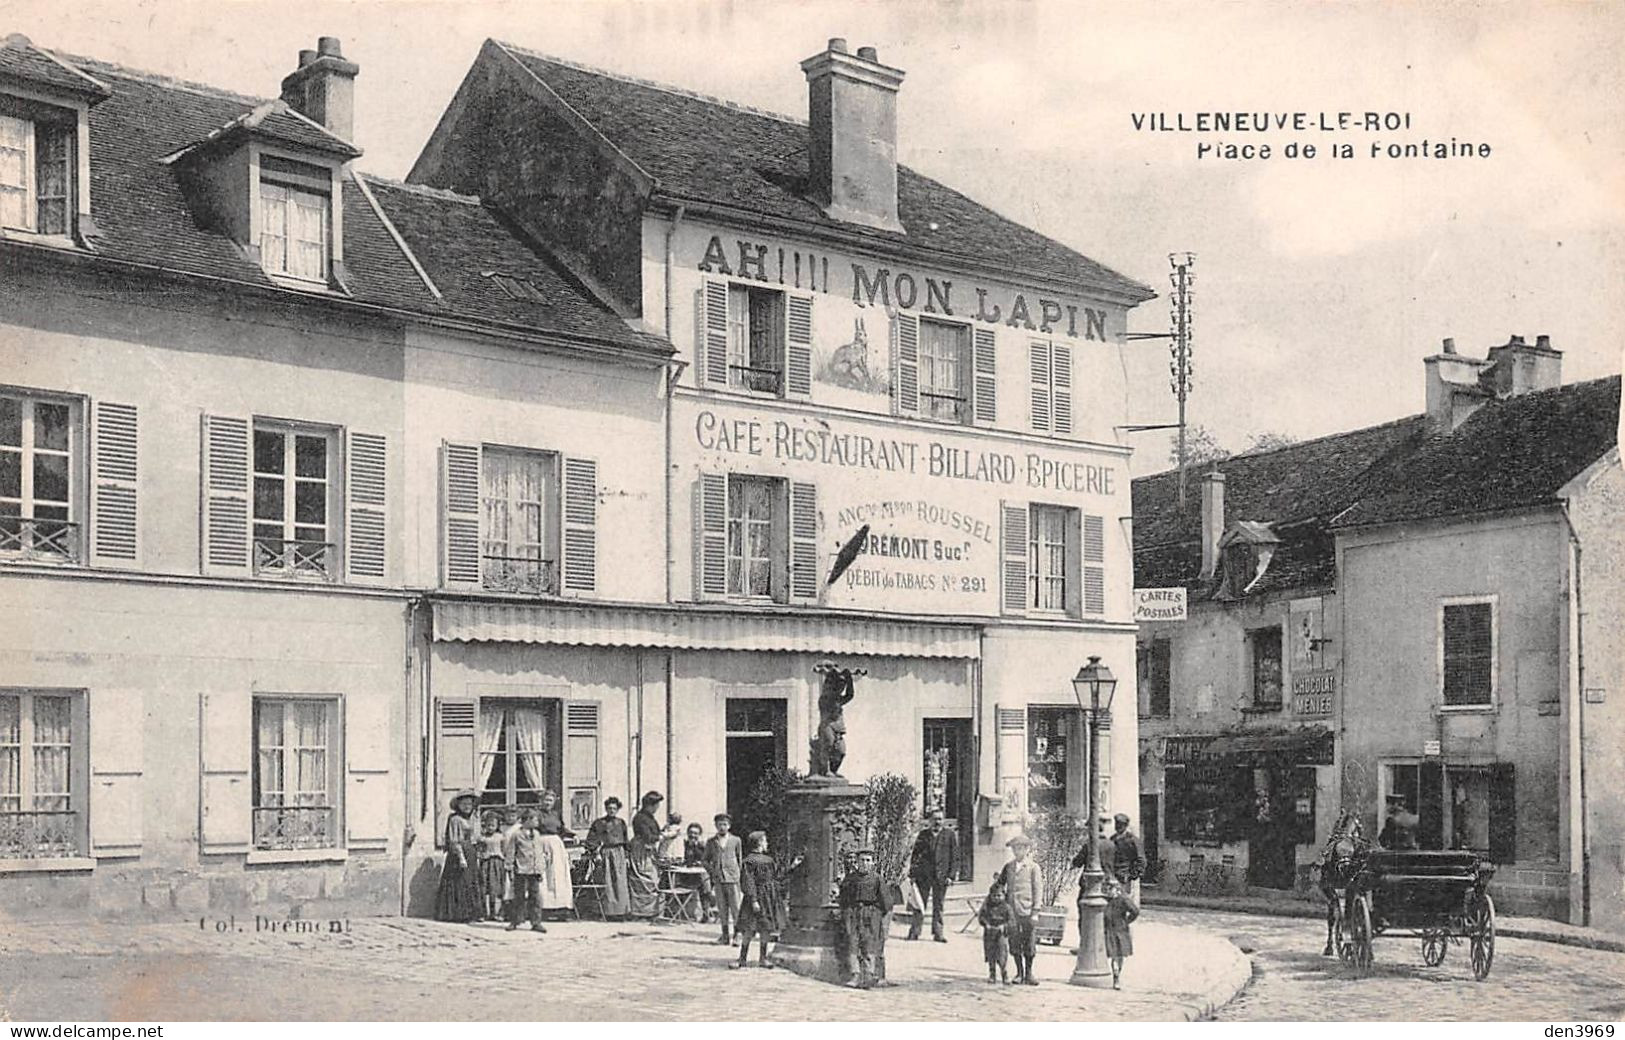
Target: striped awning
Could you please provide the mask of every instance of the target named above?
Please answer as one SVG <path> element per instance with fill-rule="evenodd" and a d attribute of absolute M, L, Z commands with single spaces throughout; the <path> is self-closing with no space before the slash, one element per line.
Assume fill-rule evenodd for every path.
<path fill-rule="evenodd" d="M 905 657 L 974 659 L 980 657 L 980 628 L 977 624 L 787 612 L 761 613 L 700 608 L 511 603 L 482 601 L 438 601 L 433 604 L 435 641 L 480 642 L 515 642 L 535 644 L 793 652 Z"/>

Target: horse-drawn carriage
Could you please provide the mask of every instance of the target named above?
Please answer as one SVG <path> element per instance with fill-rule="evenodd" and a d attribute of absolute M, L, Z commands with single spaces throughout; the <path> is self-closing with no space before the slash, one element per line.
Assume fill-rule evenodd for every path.
<path fill-rule="evenodd" d="M 1467 851 L 1396 851 L 1364 848 L 1348 859 L 1342 885 L 1329 893 L 1329 951 L 1360 971 L 1369 970 L 1374 960 L 1373 939 L 1379 936 L 1420 938 L 1424 963 L 1431 967 L 1443 963 L 1449 946 L 1466 942 L 1475 979 L 1487 978 L 1494 958 L 1495 919 L 1493 902 L 1486 888 L 1494 868 Z"/>

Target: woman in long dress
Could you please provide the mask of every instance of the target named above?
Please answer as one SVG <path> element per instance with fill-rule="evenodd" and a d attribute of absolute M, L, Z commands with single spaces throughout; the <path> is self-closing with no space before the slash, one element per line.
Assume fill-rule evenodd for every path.
<path fill-rule="evenodd" d="M 543 868 L 540 884 L 540 903 L 543 911 L 559 911 L 572 909 L 574 905 L 569 858 L 563 839 L 574 837 L 573 833 L 564 826 L 557 794 L 551 790 L 544 790 L 542 794 L 539 808 L 537 812 Z"/>
<path fill-rule="evenodd" d="M 613 795 L 604 802 L 605 815 L 591 823 L 585 844 L 597 863 L 595 876 L 601 887 L 599 897 L 602 914 L 605 918 L 620 919 L 627 915 L 630 909 L 627 872 L 629 836 L 626 823 L 617 816 L 623 803 Z"/>
<path fill-rule="evenodd" d="M 479 799 L 475 792 L 465 789 L 451 799 L 452 816 L 447 821 L 445 836 L 446 855 L 436 899 L 435 918 L 440 921 L 466 923 L 477 921 L 483 914 L 477 874 L 480 833 L 472 815 Z"/>
<path fill-rule="evenodd" d="M 661 834 L 661 826 L 656 815 L 664 797 L 657 792 L 650 791 L 643 796 L 639 810 L 632 818 L 632 838 L 629 851 L 628 876 L 631 916 L 648 919 L 656 917 L 659 909 L 659 877 L 656 853 Z"/>

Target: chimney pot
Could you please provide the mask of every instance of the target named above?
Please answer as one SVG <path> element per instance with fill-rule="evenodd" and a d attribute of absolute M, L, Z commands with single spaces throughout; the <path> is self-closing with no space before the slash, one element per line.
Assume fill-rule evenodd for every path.
<path fill-rule="evenodd" d="M 1509 345 L 1515 344 L 1520 345 L 1525 343 L 1524 337 L 1521 335 L 1511 335 L 1509 341 Z"/>
<path fill-rule="evenodd" d="M 1546 334 L 1539 334 L 1536 339 L 1536 346 L 1543 349 L 1551 349 L 1550 336 Z"/>
<path fill-rule="evenodd" d="M 858 48 L 857 57 L 867 60 L 878 62 L 877 49 L 871 45 Z"/>
<path fill-rule="evenodd" d="M 1442 343 L 1442 351 L 1444 354 L 1453 355 L 1456 353 L 1455 340 L 1451 337 L 1445 337 Z"/>
<path fill-rule="evenodd" d="M 341 42 L 338 37 L 323 36 L 318 39 L 318 53 L 323 56 L 342 57 Z"/>
<path fill-rule="evenodd" d="M 827 50 L 831 52 L 838 53 L 848 53 L 848 48 L 847 39 L 839 37 L 829 38 Z"/>
<path fill-rule="evenodd" d="M 315 61 L 318 55 L 317 51 L 309 49 L 303 49 L 299 51 L 298 60 L 298 64 L 300 68 L 306 67 Z"/>

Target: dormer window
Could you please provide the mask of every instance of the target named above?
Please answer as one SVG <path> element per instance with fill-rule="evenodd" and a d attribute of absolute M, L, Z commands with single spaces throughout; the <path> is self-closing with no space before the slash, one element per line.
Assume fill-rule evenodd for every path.
<path fill-rule="evenodd" d="M 0 112 L 0 227 L 45 235 L 66 236 L 72 233 L 74 170 L 74 143 L 76 128 L 71 119 L 63 122 Z"/>
<path fill-rule="evenodd" d="M 263 154 L 260 161 L 261 181 L 259 190 L 261 214 L 259 246 L 261 262 L 267 274 L 326 284 L 329 274 L 331 231 L 331 173 L 325 168 Z"/>

